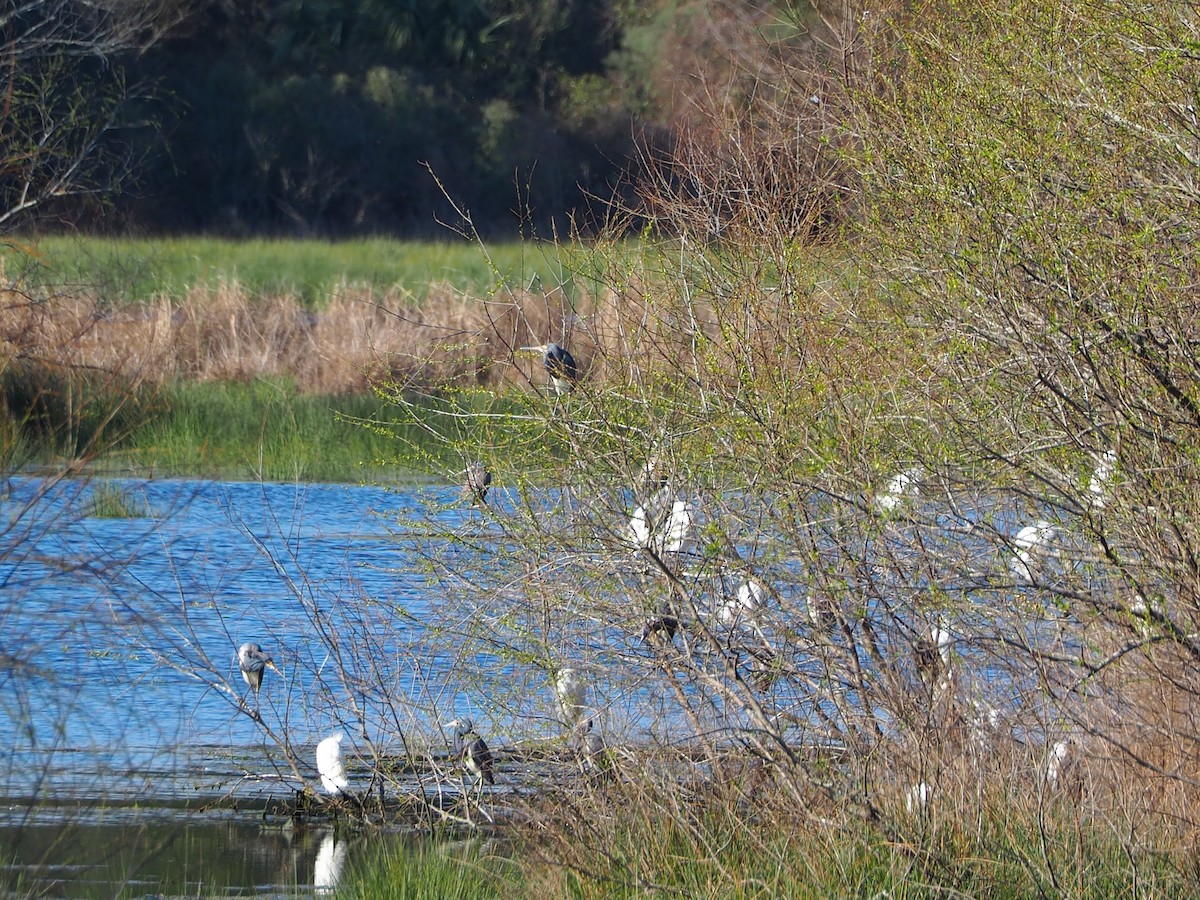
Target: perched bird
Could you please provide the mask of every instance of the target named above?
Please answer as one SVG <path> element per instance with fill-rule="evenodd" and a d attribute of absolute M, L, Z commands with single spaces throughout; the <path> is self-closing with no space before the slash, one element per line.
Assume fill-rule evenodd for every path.
<path fill-rule="evenodd" d="M 932 800 L 933 790 L 929 784 L 923 781 L 908 788 L 905 794 L 905 804 L 906 810 L 910 815 L 919 816 L 927 813 Z"/>
<path fill-rule="evenodd" d="M 482 504 L 486 503 L 486 497 L 493 479 L 492 473 L 482 463 L 472 462 L 466 468 L 463 474 L 465 479 L 463 490 L 464 497 L 469 497 L 474 502 Z"/>
<path fill-rule="evenodd" d="M 1076 774 L 1075 769 L 1077 761 L 1074 745 L 1076 741 L 1071 737 L 1067 737 L 1054 743 L 1048 750 L 1044 773 L 1045 783 L 1049 788 L 1054 789 L 1064 785 L 1070 778 Z"/>
<path fill-rule="evenodd" d="M 951 687 L 952 637 L 939 620 L 930 627 L 928 635 L 920 635 L 913 641 L 913 652 L 917 671 L 930 688 L 942 692 Z"/>
<path fill-rule="evenodd" d="M 1099 511 L 1103 509 L 1108 502 L 1111 484 L 1116 464 L 1116 452 L 1112 448 L 1096 457 L 1096 466 L 1089 479 L 1088 490 L 1091 496 L 1093 508 Z"/>
<path fill-rule="evenodd" d="M 265 669 L 269 668 L 277 673 L 281 674 L 271 658 L 257 643 L 248 642 L 241 645 L 238 650 L 237 659 L 239 669 L 244 680 L 253 690 L 257 697 L 264 678 Z"/>
<path fill-rule="evenodd" d="M 570 747 L 576 753 L 582 770 L 588 774 L 598 774 L 607 768 L 606 745 L 603 737 L 594 729 L 594 720 L 590 717 L 579 722 L 570 741 Z"/>
<path fill-rule="evenodd" d="M 543 364 L 550 377 L 553 386 L 557 395 L 568 393 L 573 390 L 579 378 L 577 364 L 570 352 L 556 343 L 552 342 L 544 345 L 523 347 L 519 349 L 526 351 L 539 352 L 543 354 Z"/>
<path fill-rule="evenodd" d="M 889 481 L 883 492 L 876 496 L 875 502 L 878 508 L 885 513 L 892 512 L 904 502 L 918 496 L 920 488 L 920 481 L 924 474 L 923 469 L 918 466 L 898 473 Z"/>
<path fill-rule="evenodd" d="M 578 669 L 571 667 L 562 667 L 558 672 L 553 683 L 556 696 L 564 723 L 577 722 L 582 715 L 586 706 L 587 685 Z"/>
<path fill-rule="evenodd" d="M 730 627 L 744 621 L 754 621 L 756 615 L 763 607 L 766 601 L 766 589 L 760 582 L 753 578 L 747 578 L 738 588 L 736 600 L 730 599 L 723 604 L 718 611 L 718 616 L 721 624 Z"/>
<path fill-rule="evenodd" d="M 627 542 L 636 548 L 650 550 L 659 556 L 690 552 L 697 542 L 696 507 L 690 501 L 677 497 L 669 484 L 665 483 L 645 502 L 636 508 L 627 527 Z"/>
<path fill-rule="evenodd" d="M 467 771 L 471 773 L 480 784 L 484 782 L 490 785 L 495 784 L 494 771 L 494 757 L 483 738 L 475 730 L 472 719 L 454 720 L 445 724 L 444 728 L 453 728 L 453 749 L 455 757 L 462 761 Z M 468 742 L 464 739 L 474 734 L 474 739 Z"/>
<path fill-rule="evenodd" d="M 344 738 L 344 733 L 338 732 L 318 743 L 315 751 L 317 768 L 323 788 L 333 798 L 348 792 L 349 780 L 341 755 L 341 743 Z"/>
<path fill-rule="evenodd" d="M 644 626 L 641 635 L 642 641 L 657 649 L 663 649 L 673 644 L 674 638 L 679 626 L 679 619 L 673 615 L 665 614 L 649 619 Z"/>
<path fill-rule="evenodd" d="M 1058 531 L 1052 522 L 1040 520 L 1033 524 L 1021 528 L 1013 539 L 1014 554 L 1010 562 L 1010 570 L 1016 578 L 1027 584 L 1033 584 L 1038 578 L 1041 560 L 1048 547 L 1057 537 Z"/>

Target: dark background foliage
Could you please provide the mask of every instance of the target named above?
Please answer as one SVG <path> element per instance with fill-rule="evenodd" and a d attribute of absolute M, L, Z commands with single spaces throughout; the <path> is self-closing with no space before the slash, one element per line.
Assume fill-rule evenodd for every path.
<path fill-rule="evenodd" d="M 466 207 L 480 231 L 497 233 L 591 227 L 603 202 L 628 185 L 626 174 L 636 145 L 666 140 L 672 89 L 665 80 L 681 76 L 666 50 L 672 43 L 685 48 L 697 4 L 643 4 L 582 0 L 201 0 L 160 40 L 144 52 L 128 52 L 113 61 L 130 83 L 151 85 L 153 95 L 141 101 L 138 119 L 153 126 L 134 131 L 141 161 L 136 179 L 102 207 L 80 198 L 56 206 L 53 213 L 85 229 L 145 233 L 281 234 L 337 237 L 374 232 L 416 236 L 445 233 L 440 221 L 458 221 L 446 195 Z"/>

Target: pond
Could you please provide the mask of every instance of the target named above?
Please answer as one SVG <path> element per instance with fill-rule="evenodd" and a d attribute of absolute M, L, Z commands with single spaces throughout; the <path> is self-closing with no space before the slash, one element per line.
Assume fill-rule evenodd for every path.
<path fill-rule="evenodd" d="M 6 735 L 0 776 L 0 843 L 9 858 L 4 881 L 55 895 L 111 895 L 122 884 L 125 896 L 213 894 L 229 891 L 278 894 L 312 889 L 345 854 L 328 830 L 294 828 L 286 816 L 266 815 L 274 799 L 295 797 L 297 770 L 279 765 L 277 744 L 266 738 L 264 725 L 293 745 L 308 777 L 312 746 L 340 723 L 323 642 L 312 640 L 312 630 L 336 619 L 336 606 L 348 597 L 381 597 L 420 614 L 425 583 L 402 565 L 398 521 L 421 503 L 432 503 L 443 526 L 454 528 L 469 514 L 450 487 L 392 490 L 359 486 L 123 480 L 102 483 L 104 492 L 119 491 L 133 515 L 104 519 L 87 513 L 98 484 L 16 477 L 9 480 L 0 508 L 0 735 Z M 259 642 L 277 663 L 257 699 L 240 678 L 234 656 L 243 641 Z"/>

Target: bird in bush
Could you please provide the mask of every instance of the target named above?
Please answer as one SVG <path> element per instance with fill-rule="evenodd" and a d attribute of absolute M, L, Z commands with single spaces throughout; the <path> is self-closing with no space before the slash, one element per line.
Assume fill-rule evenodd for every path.
<path fill-rule="evenodd" d="M 475 730 L 472 719 L 460 719 L 445 723 L 444 728 L 453 728 L 453 749 L 455 758 L 461 761 L 467 771 L 471 773 L 480 785 L 485 782 L 490 785 L 495 783 L 494 772 L 494 757 L 483 738 Z M 473 736 L 473 740 L 466 741 L 467 736 Z"/>
<path fill-rule="evenodd" d="M 470 497 L 473 501 L 481 504 L 486 503 L 486 497 L 493 479 L 492 473 L 482 463 L 472 462 L 466 468 L 463 474 L 465 478 L 463 493 L 465 497 Z"/>
<path fill-rule="evenodd" d="M 664 649 L 673 644 L 674 638 L 679 626 L 679 619 L 673 615 L 665 614 L 651 618 L 646 622 L 641 633 L 641 639 L 655 649 Z"/>
<path fill-rule="evenodd" d="M 587 685 L 578 669 L 571 667 L 562 667 L 558 672 L 553 683 L 564 724 L 578 721 L 586 706 Z"/>
<path fill-rule="evenodd" d="M 603 738 L 594 728 L 594 718 L 588 717 L 580 722 L 577 726 L 570 742 L 570 747 L 577 755 L 581 769 L 587 774 L 599 774 L 607 768 L 606 744 Z"/>
<path fill-rule="evenodd" d="M 1048 550 L 1051 543 L 1057 539 L 1058 531 L 1052 522 L 1040 520 L 1033 524 L 1021 528 L 1012 540 L 1014 554 L 1010 561 L 1010 570 L 1017 579 L 1027 584 L 1032 584 L 1038 580 L 1042 558 Z"/>
<path fill-rule="evenodd" d="M 348 792 L 349 780 L 341 755 L 341 744 L 344 738 L 344 733 L 338 732 L 318 743 L 315 753 L 317 769 L 323 788 L 333 798 Z"/>
<path fill-rule="evenodd" d="M 577 363 L 570 352 L 556 343 L 551 342 L 543 345 L 531 346 L 519 348 L 524 351 L 539 352 L 543 354 L 543 364 L 549 375 L 556 394 L 560 396 L 573 390 L 579 378 Z"/>
<path fill-rule="evenodd" d="M 244 680 L 253 690 L 256 697 L 259 692 L 267 668 L 281 674 L 271 658 L 257 643 L 247 642 L 240 646 L 237 653 L 237 660 L 239 669 Z"/>

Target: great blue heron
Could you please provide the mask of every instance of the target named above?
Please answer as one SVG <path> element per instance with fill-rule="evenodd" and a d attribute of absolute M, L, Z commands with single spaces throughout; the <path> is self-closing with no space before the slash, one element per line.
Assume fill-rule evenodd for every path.
<path fill-rule="evenodd" d="M 281 674 L 270 656 L 257 643 L 247 642 L 240 646 L 237 653 L 237 660 L 239 669 L 244 680 L 253 690 L 257 697 L 267 668 Z"/>
<path fill-rule="evenodd" d="M 463 489 L 464 496 L 471 498 L 473 502 L 486 503 L 486 497 L 493 479 L 492 473 L 482 463 L 474 462 L 468 464 L 463 474 L 465 479 Z"/>
<path fill-rule="evenodd" d="M 543 354 L 543 364 L 550 378 L 556 394 L 561 395 L 572 391 L 579 379 L 578 367 L 574 358 L 569 351 L 553 342 L 542 345 L 521 347 L 521 351 L 538 352 Z"/>
<path fill-rule="evenodd" d="M 571 667 L 563 667 L 558 670 L 553 683 L 556 696 L 564 723 L 577 722 L 586 707 L 587 697 L 587 686 L 582 674 L 578 669 Z"/>
<path fill-rule="evenodd" d="M 466 770 L 472 774 L 478 783 L 494 784 L 494 757 L 483 738 L 475 729 L 472 720 L 468 718 L 461 720 L 455 720 L 445 723 L 444 728 L 453 728 L 453 749 L 455 758 L 461 760 Z M 471 735 L 475 736 L 469 742 L 464 739 Z"/>
<path fill-rule="evenodd" d="M 317 769 L 323 788 L 333 798 L 348 792 L 349 780 L 341 755 L 341 744 L 344 738 L 344 733 L 338 732 L 318 742 L 315 753 Z"/>

